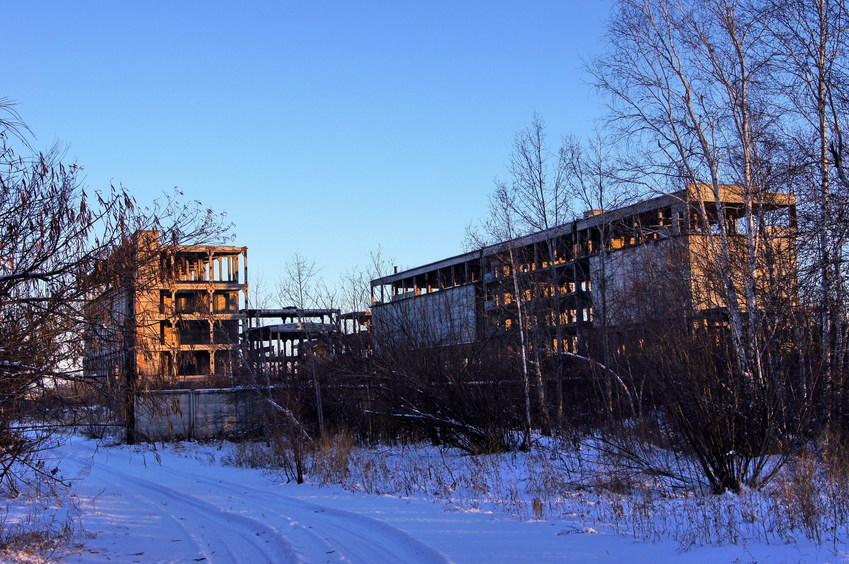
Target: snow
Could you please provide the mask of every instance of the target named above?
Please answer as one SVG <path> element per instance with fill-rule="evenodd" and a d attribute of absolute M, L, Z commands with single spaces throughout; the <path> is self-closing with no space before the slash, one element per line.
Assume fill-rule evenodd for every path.
<path fill-rule="evenodd" d="M 681 552 L 679 543 L 664 539 L 651 543 L 618 533 L 605 523 L 588 524 L 585 516 L 527 521 L 486 507 L 462 508 L 460 504 L 437 502 L 423 494 L 403 497 L 347 491 L 337 486 L 286 483 L 278 474 L 220 464 L 226 452 L 215 446 L 192 443 L 152 447 L 98 447 L 95 441 L 74 437 L 54 451 L 65 475 L 76 479 L 73 489 L 83 530 L 78 532 L 75 553 L 63 556 L 63 563 L 139 562 L 338 562 L 495 563 L 600 562 L 656 563 L 671 561 L 686 563 L 729 562 L 842 562 L 847 558 L 847 548 L 797 542 L 769 544 L 760 540 L 715 546 L 699 546 Z"/>

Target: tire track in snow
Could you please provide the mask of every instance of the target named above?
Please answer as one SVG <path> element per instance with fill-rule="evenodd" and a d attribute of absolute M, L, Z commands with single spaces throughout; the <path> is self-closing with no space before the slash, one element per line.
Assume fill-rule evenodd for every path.
<path fill-rule="evenodd" d="M 161 485 L 132 473 L 126 473 L 92 459 L 85 460 L 69 453 L 65 458 L 70 459 L 79 464 L 91 466 L 93 473 L 106 474 L 113 478 L 102 484 L 120 490 L 123 497 L 141 501 L 155 510 L 156 514 L 177 524 L 198 549 L 201 558 L 210 563 L 255 562 L 303 562 L 294 547 L 285 536 L 259 520 L 226 510 L 203 499 L 171 487 Z M 196 523 L 191 528 L 188 523 Z"/>
<path fill-rule="evenodd" d="M 297 546 L 305 548 L 312 546 L 308 553 L 325 555 L 329 561 L 370 563 L 374 562 L 447 563 L 445 557 L 409 534 L 378 520 L 352 512 L 330 508 L 262 489 L 209 479 L 196 474 L 175 469 L 168 469 L 169 475 L 181 475 L 189 481 L 232 494 L 231 500 L 249 504 L 253 508 L 261 508 L 260 516 L 268 522 L 270 516 L 278 518 L 296 538 L 289 537 Z M 280 511 L 284 507 L 290 511 L 284 514 Z M 279 526 L 277 530 L 286 529 Z"/>
<path fill-rule="evenodd" d="M 202 559 L 209 559 L 211 555 L 208 551 L 207 543 L 196 535 L 186 524 L 184 519 L 167 512 L 162 511 L 162 502 L 153 500 L 147 497 L 132 493 L 135 488 L 127 487 L 117 491 L 111 491 L 105 498 L 120 498 L 132 506 L 137 507 L 144 505 L 154 510 L 147 516 L 154 515 L 170 522 L 183 532 L 182 538 L 171 539 L 171 543 L 189 539 L 197 554 L 202 555 Z M 95 464 L 92 456 L 83 458 L 75 455 L 66 454 L 62 457 L 64 462 L 71 461 L 79 465 L 79 470 L 72 481 L 77 481 L 86 477 L 90 477 L 94 468 L 98 472 L 105 471 L 102 464 Z M 106 503 L 94 501 L 99 498 L 107 489 L 105 488 L 93 497 L 92 506 L 96 511 L 96 515 L 109 515 L 106 511 Z M 113 515 L 110 524 L 116 528 L 129 530 L 133 524 L 125 523 L 116 522 Z M 122 554 L 121 557 L 134 556 L 143 556 L 143 553 Z M 133 525 L 139 527 L 139 523 Z M 101 533 L 105 531 L 97 531 Z M 96 552 L 92 554 L 100 554 Z"/>
<path fill-rule="evenodd" d="M 132 493 L 133 489 L 128 489 L 121 493 L 112 495 L 118 496 L 137 507 L 143 505 L 152 508 L 151 514 L 167 520 L 183 533 L 175 535 L 179 539 L 171 539 L 171 542 L 177 542 L 185 539 L 189 539 L 195 551 L 204 558 L 210 559 L 212 555 L 208 550 L 208 544 L 188 527 L 184 519 L 170 513 L 162 511 L 162 503 L 149 498 Z M 131 528 L 129 524 L 121 524 L 120 527 L 127 529 Z M 139 552 L 138 556 L 143 555 Z"/>
<path fill-rule="evenodd" d="M 326 507 L 265 489 L 234 482 L 209 479 L 199 474 L 162 466 L 129 466 L 127 471 L 96 461 L 94 451 L 88 444 L 83 444 L 93 455 L 85 461 L 71 452 L 66 456 L 80 464 L 91 464 L 97 471 L 107 473 L 119 482 L 143 488 L 149 503 L 165 516 L 175 521 L 192 537 L 197 536 L 187 529 L 181 521 L 190 513 L 196 522 L 209 525 L 197 531 L 201 538 L 194 543 L 209 543 L 212 548 L 202 553 L 213 562 L 226 553 L 225 561 L 242 562 L 328 562 L 365 563 L 382 562 L 447 564 L 447 559 L 443 555 L 407 533 L 382 521 L 352 512 Z M 223 539 L 234 536 L 230 521 L 238 522 L 244 532 L 239 536 L 267 540 L 259 545 L 254 541 L 251 548 L 258 553 L 251 555 L 238 546 L 235 553 Z M 167 474 L 168 480 L 181 479 L 184 483 L 164 485 L 151 481 L 159 471 Z M 221 529 L 223 523 L 227 525 L 213 538 L 209 539 L 209 530 Z M 205 486 L 204 494 L 189 494 L 185 491 L 198 491 L 197 485 Z M 273 553 L 264 550 L 269 544 L 276 545 Z M 216 516 L 210 523 L 210 515 Z"/>
<path fill-rule="evenodd" d="M 355 562 L 434 563 L 447 564 L 448 560 L 441 554 L 407 533 L 382 521 L 356 513 L 323 506 L 281 494 L 271 493 L 274 504 L 269 504 L 269 492 L 245 485 L 235 486 L 178 470 L 170 470 L 171 474 L 179 474 L 192 481 L 233 494 L 241 499 L 246 493 L 250 493 L 251 504 L 256 506 L 298 528 L 306 534 L 316 538 L 334 552 L 329 555 L 340 562 Z M 283 507 L 287 508 L 291 513 L 280 513 Z"/>

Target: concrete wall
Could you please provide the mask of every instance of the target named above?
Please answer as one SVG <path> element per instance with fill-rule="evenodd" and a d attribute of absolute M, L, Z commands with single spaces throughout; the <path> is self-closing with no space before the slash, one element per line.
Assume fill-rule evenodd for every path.
<path fill-rule="evenodd" d="M 372 308 L 372 329 L 375 346 L 387 345 L 399 342 L 414 348 L 421 348 L 470 343 L 476 339 L 476 329 L 475 288 L 472 284 L 437 291 L 432 293 L 394 299 L 388 303 L 377 305 Z"/>
<path fill-rule="evenodd" d="M 685 237 L 649 241 L 644 244 L 610 252 L 606 254 L 605 272 L 607 299 L 607 322 L 611 325 L 623 325 L 665 318 L 671 315 L 689 314 L 701 305 L 693 302 L 690 289 L 690 267 Z M 601 255 L 593 255 L 590 259 L 593 307 L 593 323 L 599 327 L 604 321 L 605 312 L 603 307 L 601 275 Z"/>
<path fill-rule="evenodd" d="M 242 389 L 203 389 L 195 390 L 181 389 L 173 390 L 149 391 L 137 397 L 135 402 L 136 428 L 139 437 L 151 440 L 161 440 L 175 438 L 190 438 L 201 439 L 236 435 L 250 430 L 258 421 L 258 399 L 254 390 Z"/>

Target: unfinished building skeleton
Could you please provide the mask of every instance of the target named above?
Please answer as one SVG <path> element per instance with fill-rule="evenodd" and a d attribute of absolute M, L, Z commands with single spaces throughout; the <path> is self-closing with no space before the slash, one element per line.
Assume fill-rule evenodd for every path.
<path fill-rule="evenodd" d="M 260 383 L 269 385 L 280 381 L 287 376 L 296 374 L 300 371 L 303 358 L 308 354 L 320 354 L 324 348 L 327 352 L 332 348 L 331 339 L 339 334 L 340 328 L 340 309 L 305 309 L 292 307 L 277 309 L 246 309 L 246 325 L 243 336 L 246 343 L 251 370 L 262 379 Z M 265 323 L 270 319 L 280 319 L 280 323 Z"/>
<path fill-rule="evenodd" d="M 240 324 L 245 315 L 241 311 L 247 299 L 247 247 L 211 245 L 164 245 L 158 231 L 139 231 L 134 234 L 132 241 L 104 260 L 104 269 L 114 268 L 114 264 L 121 263 L 113 278 L 107 276 L 99 292 L 89 297 L 85 312 L 93 321 L 87 340 L 84 369 L 89 376 L 100 378 L 115 386 L 128 377 L 135 379 L 139 388 L 232 386 L 240 365 L 239 351 Z"/>
<path fill-rule="evenodd" d="M 571 223 L 372 280 L 372 327 L 375 345 L 400 342 L 418 348 L 472 343 L 518 327 L 520 307 L 524 308 L 523 326 L 544 329 L 547 350 L 576 353 L 585 350 L 593 330 L 602 324 L 620 327 L 649 320 L 656 313 L 651 292 L 677 293 L 674 306 L 680 314 L 722 312 L 722 291 L 714 277 L 717 258 L 712 236 L 722 226 L 730 236 L 731 254 L 743 256 L 745 198 L 740 186 L 720 186 L 716 194 L 705 185 L 690 185 L 684 190 L 613 210 L 593 210 Z M 757 212 L 761 239 L 777 258 L 770 273 L 757 273 L 768 284 L 782 285 L 781 279 L 795 281 L 795 197 L 789 194 L 771 192 L 760 194 Z M 788 295 L 795 284 L 787 284 Z"/>
<path fill-rule="evenodd" d="M 257 392 L 270 393 L 274 388 L 293 384 L 290 377 L 300 374 L 305 355 L 314 357 L 331 350 L 340 329 L 339 310 L 248 309 L 247 248 L 234 246 L 163 244 L 157 231 L 141 231 L 103 260 L 96 275 L 102 282 L 98 290 L 88 297 L 84 310 L 90 321 L 83 367 L 89 377 L 103 382 L 113 405 L 122 408 L 128 438 L 208 437 L 250 431 L 261 424 Z M 277 317 L 282 323 L 267 323 Z"/>

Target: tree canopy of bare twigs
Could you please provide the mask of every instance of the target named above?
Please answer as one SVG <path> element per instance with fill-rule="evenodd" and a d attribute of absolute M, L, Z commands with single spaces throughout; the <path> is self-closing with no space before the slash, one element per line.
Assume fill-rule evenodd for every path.
<path fill-rule="evenodd" d="M 609 96 L 612 139 L 632 147 L 629 164 L 633 181 L 665 195 L 692 185 L 705 193 L 691 205 L 695 221 L 704 226 L 698 260 L 712 266 L 701 274 L 717 298 L 723 325 L 722 363 L 706 364 L 700 350 L 707 335 L 694 330 L 689 355 L 651 343 L 665 364 L 677 357 L 680 364 L 655 380 L 662 382 L 703 373 L 705 386 L 691 385 L 693 398 L 667 389 L 667 411 L 686 435 L 702 405 L 711 430 L 687 439 L 690 448 L 700 452 L 699 459 L 714 490 L 738 489 L 742 483 L 758 484 L 764 477 L 756 461 L 767 454 L 788 449 L 786 438 L 809 429 L 810 414 L 824 407 L 820 424 L 836 432 L 835 416 L 844 411 L 841 402 L 847 329 L 845 284 L 846 210 L 842 135 L 846 124 L 846 6 L 842 0 L 618 0 L 608 30 L 609 50 L 589 66 L 597 89 Z M 776 221 L 768 193 L 789 192 L 797 197 L 799 212 Z M 723 185 L 738 189 L 740 212 L 733 215 L 722 200 Z M 792 246 L 772 243 L 776 235 L 795 238 L 798 232 L 798 256 Z M 722 433 L 726 442 L 704 449 L 709 432 Z M 819 319 L 817 330 L 808 320 L 802 311 L 813 312 Z M 726 382 L 722 388 L 709 392 L 710 379 Z"/>
<path fill-rule="evenodd" d="M 81 364 L 84 338 L 92 320 L 84 305 L 88 298 L 98 293 L 111 278 L 126 276 L 131 265 L 105 261 L 130 244 L 135 229 L 154 229 L 162 231 L 176 243 L 221 236 L 227 230 L 218 215 L 195 202 L 184 204 L 177 193 L 165 197 L 146 208 L 140 208 L 127 190 L 114 186 L 102 191 L 85 188 L 78 164 L 63 162 L 61 149 L 56 145 L 44 152 L 33 151 L 31 136 L 9 100 L 0 100 L 0 482 L 7 491 L 14 490 L 20 482 L 52 477 L 51 469 L 39 464 L 39 454 L 45 442 L 69 416 L 68 405 L 60 402 L 73 383 L 86 384 Z M 49 404 L 61 410 L 47 414 L 42 409 Z"/>

